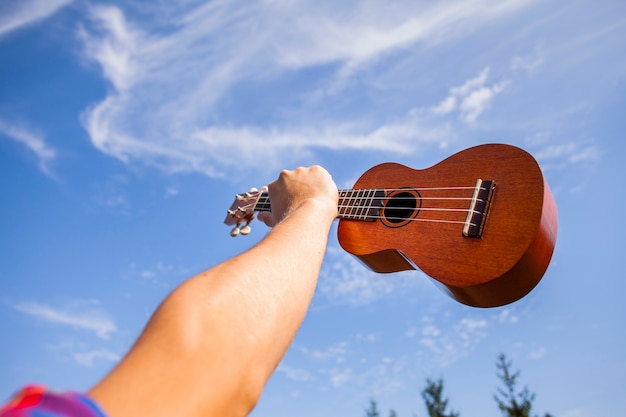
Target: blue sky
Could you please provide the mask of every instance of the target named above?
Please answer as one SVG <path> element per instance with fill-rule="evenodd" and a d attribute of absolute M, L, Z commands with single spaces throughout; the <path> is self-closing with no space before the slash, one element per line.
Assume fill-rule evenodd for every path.
<path fill-rule="evenodd" d="M 0 302 L 0 397 L 7 398 L 18 386 L 35 381 L 60 389 L 88 389 L 124 354 L 160 300 L 182 280 L 249 247 L 267 231 L 255 223 L 251 236 L 232 239 L 222 221 L 235 193 L 273 181 L 280 169 L 315 164 L 326 166 L 340 187 L 349 188 L 368 167 L 389 160 L 424 169 L 457 151 L 479 143 L 504 142 L 523 147 L 537 158 L 551 187 L 559 209 L 559 234 L 552 264 L 535 291 L 516 303 L 495 309 L 475 309 L 453 302 L 418 271 L 384 276 L 373 274 L 339 248 L 334 229 L 312 308 L 292 346 L 267 387 L 252 416 L 363 415 L 370 398 L 376 399 L 385 416 L 392 407 L 401 417 L 426 414 L 420 394 L 427 378 L 443 378 L 451 407 L 463 416 L 500 416 L 493 398 L 497 385 L 495 361 L 504 352 L 521 372 L 521 381 L 537 394 L 534 411 L 564 417 L 611 415 L 624 409 L 623 388 L 626 372 L 624 249 L 623 194 L 626 116 L 626 5 L 623 1 L 489 0 L 460 1 L 164 1 L 0 0 Z"/>

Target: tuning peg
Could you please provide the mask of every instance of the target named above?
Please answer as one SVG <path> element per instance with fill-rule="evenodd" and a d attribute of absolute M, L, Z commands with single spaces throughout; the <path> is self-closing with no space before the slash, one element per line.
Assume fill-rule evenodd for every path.
<path fill-rule="evenodd" d="M 235 237 L 239 235 L 240 231 L 240 230 L 238 225 L 232 229 L 230 233 L 231 237 Z"/>
<path fill-rule="evenodd" d="M 240 229 L 240 233 L 243 235 L 248 235 L 250 233 L 251 229 L 252 228 L 248 225 L 250 224 L 247 224 Z"/>

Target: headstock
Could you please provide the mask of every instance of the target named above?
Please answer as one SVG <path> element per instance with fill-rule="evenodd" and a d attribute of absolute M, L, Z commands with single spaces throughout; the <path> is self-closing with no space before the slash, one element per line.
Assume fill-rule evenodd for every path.
<path fill-rule="evenodd" d="M 226 219 L 223 221 L 227 225 L 235 225 L 230 234 L 234 237 L 238 236 L 240 234 L 245 235 L 249 234 L 251 229 L 249 225 L 254 218 L 254 214 L 256 206 L 260 197 L 263 192 L 267 191 L 267 187 L 263 187 L 260 191 L 255 188 L 253 188 L 248 192 L 241 194 L 236 194 L 236 198 L 227 213 Z M 245 222 L 244 226 L 240 225 Z"/>

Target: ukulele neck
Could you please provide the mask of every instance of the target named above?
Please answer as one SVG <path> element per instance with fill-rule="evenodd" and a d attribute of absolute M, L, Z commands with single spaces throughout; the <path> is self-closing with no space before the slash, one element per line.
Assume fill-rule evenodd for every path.
<path fill-rule="evenodd" d="M 338 214 L 337 218 L 344 219 L 371 221 L 375 220 L 380 217 L 380 211 L 385 193 L 384 189 L 349 189 L 345 190 L 339 190 L 338 207 Z M 268 192 L 262 192 L 259 196 L 256 206 L 253 211 L 271 211 L 271 206 Z"/>

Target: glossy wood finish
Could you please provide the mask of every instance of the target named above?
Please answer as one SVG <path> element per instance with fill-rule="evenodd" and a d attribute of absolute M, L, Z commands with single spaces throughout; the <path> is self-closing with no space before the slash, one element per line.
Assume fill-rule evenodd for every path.
<path fill-rule="evenodd" d="M 480 307 L 490 307 L 508 304 L 526 295 L 540 280 L 548 267 L 555 245 L 557 233 L 557 211 L 553 197 L 537 163 L 531 155 L 516 147 L 500 144 L 490 144 L 474 147 L 458 153 L 427 169 L 418 170 L 394 163 L 387 163 L 376 166 L 364 173 L 355 184 L 354 189 L 385 189 L 389 196 L 397 189 L 418 189 L 418 204 L 421 208 L 411 221 L 393 223 L 380 219 L 373 221 L 339 220 L 338 237 L 342 247 L 376 272 L 386 273 L 418 268 L 437 282 L 455 299 L 465 304 Z M 466 212 L 453 210 L 469 208 L 469 201 L 455 198 L 470 198 L 477 178 L 495 181 L 496 187 L 482 238 L 469 238 L 462 235 Z"/>

